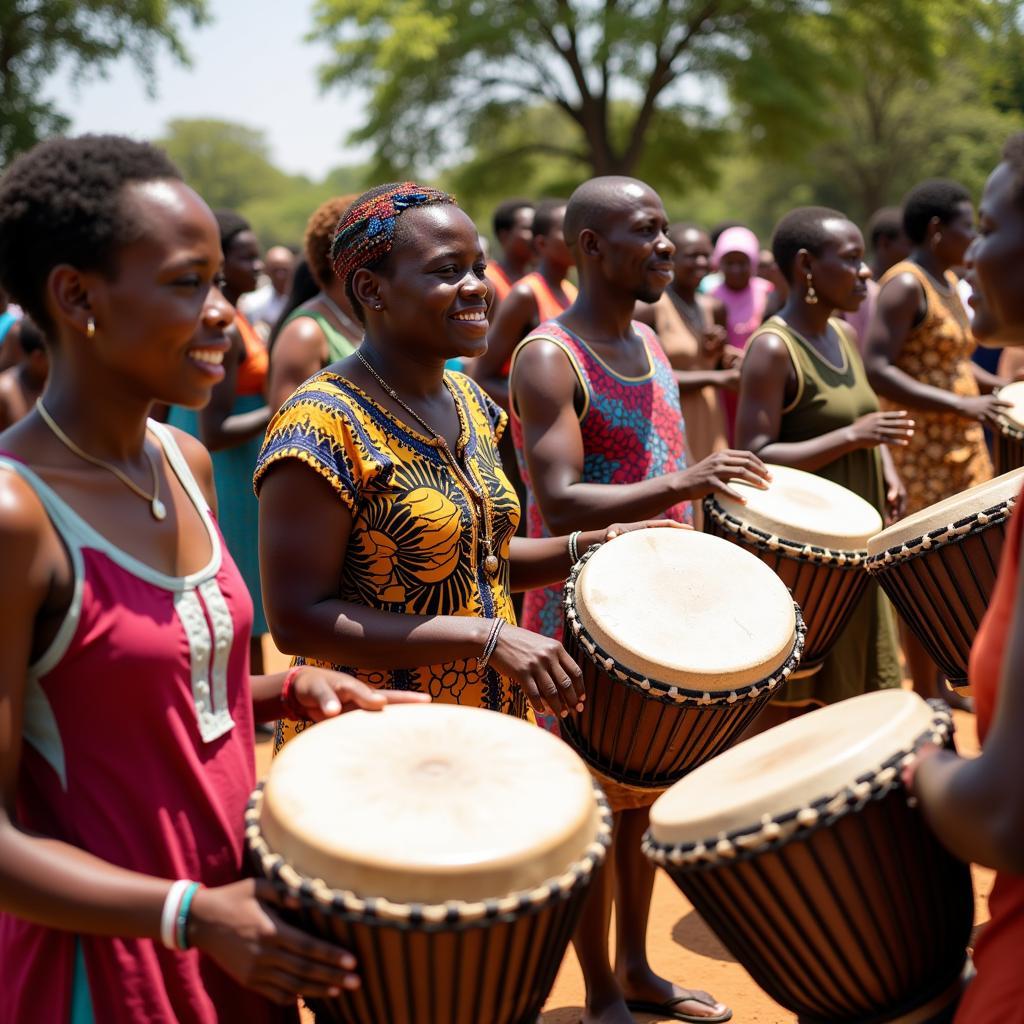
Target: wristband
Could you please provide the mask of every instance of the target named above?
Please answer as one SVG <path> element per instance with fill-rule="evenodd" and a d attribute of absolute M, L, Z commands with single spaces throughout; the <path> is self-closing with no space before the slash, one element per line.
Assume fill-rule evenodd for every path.
<path fill-rule="evenodd" d="M 582 531 L 576 531 L 570 533 L 568 544 L 570 560 L 574 567 L 579 560 L 579 554 L 577 545 L 578 539 L 581 535 Z"/>
<path fill-rule="evenodd" d="M 161 915 L 160 938 L 163 945 L 170 950 L 177 950 L 175 927 L 179 909 L 185 891 L 192 883 L 187 878 L 173 882 L 166 895 Z"/>
<path fill-rule="evenodd" d="M 282 685 L 280 700 L 285 713 L 285 717 L 293 721 L 302 721 L 307 717 L 303 708 L 295 701 L 294 690 L 294 684 L 299 671 L 305 666 L 294 666 L 286 672 Z"/>
<path fill-rule="evenodd" d="M 199 882 L 189 882 L 184 892 L 177 910 L 175 925 L 176 948 L 180 951 L 184 951 L 189 948 L 187 928 L 189 913 L 194 896 L 201 886 Z"/>
<path fill-rule="evenodd" d="M 480 671 L 484 670 L 496 647 L 499 635 L 504 624 L 504 619 L 497 618 L 493 621 L 488 638 L 482 653 L 478 659 L 477 666 Z"/>

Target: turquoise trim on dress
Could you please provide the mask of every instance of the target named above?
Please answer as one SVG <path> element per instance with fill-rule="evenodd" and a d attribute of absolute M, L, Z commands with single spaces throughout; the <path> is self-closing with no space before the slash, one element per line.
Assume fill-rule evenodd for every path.
<path fill-rule="evenodd" d="M 75 945 L 75 958 L 73 974 L 70 1019 L 70 1024 L 95 1024 L 95 1017 L 82 943 L 78 938 Z"/>

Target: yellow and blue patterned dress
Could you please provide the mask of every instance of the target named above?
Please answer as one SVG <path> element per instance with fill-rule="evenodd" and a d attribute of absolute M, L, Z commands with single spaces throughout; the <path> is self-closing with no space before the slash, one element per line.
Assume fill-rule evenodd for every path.
<path fill-rule="evenodd" d="M 478 509 L 433 439 L 410 428 L 346 378 L 325 370 L 300 386 L 271 422 L 255 473 L 256 494 L 267 474 L 280 460 L 297 459 L 325 478 L 352 516 L 353 522 L 337 598 L 345 601 L 396 614 L 498 617 L 516 623 L 509 588 L 509 550 L 521 515 L 517 497 L 501 467 L 498 444 L 508 417 L 468 376 L 446 372 L 459 408 L 462 427 L 455 453 L 478 486 L 483 485 L 490 496 L 494 545 L 501 566 L 496 577 L 488 577 L 480 556 Z M 480 673 L 475 658 L 408 669 L 370 670 L 300 658 L 296 662 L 344 670 L 373 685 L 426 692 L 438 701 L 485 708 L 527 718 L 527 701 L 518 686 L 489 667 Z M 284 723 L 279 728 L 279 744 L 304 727 L 303 723 Z"/>

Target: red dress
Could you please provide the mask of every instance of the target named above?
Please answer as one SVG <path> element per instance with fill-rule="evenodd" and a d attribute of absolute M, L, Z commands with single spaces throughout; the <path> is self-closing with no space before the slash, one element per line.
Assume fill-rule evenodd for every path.
<path fill-rule="evenodd" d="M 955 1024 L 1024 1024 L 1024 877 L 999 872 L 989 899 L 991 920 L 982 930 L 975 949 L 974 959 L 978 974 L 968 988 L 955 1019 Z M 984 745 L 996 708 L 1004 655 L 1008 647 L 1020 571 L 1022 516 L 1016 513 L 1011 520 L 993 598 L 972 648 L 969 671 L 976 707 L 979 738 Z"/>
<path fill-rule="evenodd" d="M 169 577 L 139 562 L 99 534 L 28 467 L 0 456 L 0 471 L 14 471 L 34 489 L 70 555 L 76 582 L 72 605 L 50 649 L 29 669 L 24 712 L 22 759 L 15 793 L 20 827 L 79 847 L 110 863 L 159 878 L 190 878 L 212 887 L 236 881 L 244 874 L 243 814 L 254 781 L 253 720 L 247 658 L 253 611 L 251 599 L 186 462 L 166 428 L 150 423 L 176 475 L 206 523 L 213 553 L 207 567 L 186 577 Z M 241 987 L 198 951 L 174 952 L 149 939 L 79 936 L 0 913 L 0 1020 L 56 1024 L 90 1017 L 98 1024 L 213 1024 L 228 1020 L 257 1024 L 298 1018 Z"/>

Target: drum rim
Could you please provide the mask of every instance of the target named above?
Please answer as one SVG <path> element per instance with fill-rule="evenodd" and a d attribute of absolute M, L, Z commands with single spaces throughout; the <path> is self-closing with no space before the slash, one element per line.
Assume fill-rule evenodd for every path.
<path fill-rule="evenodd" d="M 589 560 L 602 546 L 595 544 L 588 549 L 572 568 L 564 586 L 562 600 L 564 619 L 576 642 L 607 672 L 624 685 L 650 699 L 664 703 L 708 707 L 718 705 L 731 705 L 743 700 L 754 700 L 761 696 L 765 688 L 771 693 L 784 684 L 798 668 L 803 654 L 807 629 L 799 606 L 794 600 L 795 627 L 793 645 L 785 660 L 769 676 L 743 686 L 717 692 L 690 689 L 679 684 L 672 684 L 646 676 L 623 665 L 594 639 L 581 620 L 575 606 L 575 593 L 578 577 Z"/>
<path fill-rule="evenodd" d="M 1013 440 L 1024 441 L 1024 425 L 1016 421 L 1011 421 L 1005 412 L 1001 412 L 998 417 L 1000 433 Z M 1014 381 L 1002 387 L 994 389 L 993 395 L 999 397 L 1007 390 L 1015 385 L 1024 384 L 1024 381 Z M 1024 387 L 1019 389 L 1024 393 Z"/>
<path fill-rule="evenodd" d="M 851 784 L 788 811 L 714 837 L 680 844 L 659 843 L 647 830 L 641 842 L 646 857 L 663 868 L 693 871 L 729 863 L 738 863 L 780 848 L 793 841 L 805 839 L 822 829 L 903 787 L 901 771 L 923 744 L 930 742 L 945 747 L 954 731 L 952 713 L 942 700 L 928 699 L 933 715 L 931 727 L 916 738 L 912 744 L 887 758 L 878 768 L 858 775 Z M 909 806 L 916 806 L 916 798 L 908 796 Z"/>
<path fill-rule="evenodd" d="M 1016 505 L 1016 496 L 1011 496 L 990 507 L 976 511 L 955 521 L 868 556 L 865 566 L 869 573 L 877 573 L 894 564 L 920 557 L 933 549 L 959 543 L 994 526 L 1002 525 L 1008 520 Z"/>
<path fill-rule="evenodd" d="M 592 780 L 598 811 L 597 833 L 583 853 L 559 876 L 548 879 L 532 889 L 517 891 L 504 896 L 477 902 L 454 900 L 433 904 L 419 902 L 401 903 L 382 897 L 361 897 L 351 891 L 333 888 L 320 879 L 306 875 L 286 863 L 281 855 L 271 850 L 259 827 L 265 782 L 261 781 L 252 792 L 245 813 L 245 840 L 249 855 L 257 864 L 265 877 L 284 886 L 292 897 L 307 902 L 311 901 L 348 919 L 418 930 L 428 926 L 448 930 L 495 920 L 514 913 L 537 912 L 567 897 L 581 882 L 589 880 L 603 863 L 611 843 L 613 822 L 611 809 L 599 785 Z"/>
<path fill-rule="evenodd" d="M 835 568 L 852 569 L 862 567 L 868 557 L 866 548 L 844 550 L 806 544 L 784 538 L 743 522 L 724 509 L 711 494 L 704 499 L 705 514 L 730 532 L 751 541 L 760 548 L 780 552 L 799 561 L 815 562 Z"/>

